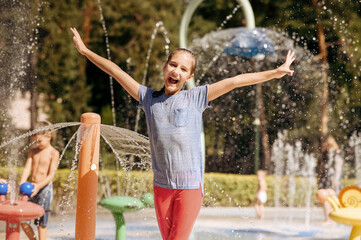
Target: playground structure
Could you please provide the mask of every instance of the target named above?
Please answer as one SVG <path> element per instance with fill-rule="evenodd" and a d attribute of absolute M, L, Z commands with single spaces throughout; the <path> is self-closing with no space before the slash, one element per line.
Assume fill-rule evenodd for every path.
<path fill-rule="evenodd" d="M 187 39 L 187 34 L 190 22 L 193 15 L 198 6 L 204 1 L 202 0 L 194 0 L 189 3 L 182 17 L 180 28 L 179 36 L 180 48 L 188 48 Z M 246 29 L 255 29 L 255 19 L 252 7 L 248 0 L 237 0 L 243 11 L 245 17 L 246 23 Z M 205 135 L 204 130 L 202 124 L 201 138 L 202 148 L 203 164 L 205 164 Z M 187 89 L 190 89 L 196 86 L 194 78 L 186 84 Z M 256 161 L 260 161 L 257 158 L 259 157 L 257 154 L 259 153 L 257 149 L 256 153 Z M 257 126 L 257 134 L 260 132 Z M 260 146 L 255 146 L 258 148 Z"/>
<path fill-rule="evenodd" d="M 78 194 L 76 220 L 76 235 L 75 239 L 95 239 L 95 229 L 97 189 L 98 183 L 99 155 L 99 136 L 100 132 L 99 128 L 100 124 L 100 119 L 99 115 L 91 113 L 86 113 L 82 115 L 82 125 L 84 136 L 84 142 L 81 148 L 79 156 L 79 163 Z M 203 1 L 199 0 L 194 0 L 189 17 L 190 18 L 198 5 Z M 249 4 L 247 0 L 243 1 L 238 1 L 246 6 Z M 134 211 L 142 208 L 141 203 L 138 206 L 133 208 Z M 186 46 L 184 42 L 180 44 L 186 47 Z M 251 23 L 251 20 L 247 20 L 247 23 Z M 185 24 L 189 24 L 189 19 L 187 23 Z M 248 26 L 251 28 L 255 26 Z M 102 206 L 106 207 L 105 204 Z M 115 219 L 114 212 L 113 215 Z"/>
<path fill-rule="evenodd" d="M 93 113 L 84 113 L 81 117 L 81 124 L 78 133 L 77 149 L 75 153 L 79 153 L 78 172 L 77 201 L 76 210 L 75 239 L 79 240 L 86 239 L 95 239 L 97 199 L 99 163 L 100 129 L 101 121 L 100 115 Z M 31 183 L 25 182 L 20 187 L 20 194 L 23 199 L 14 201 L 6 200 L 6 196 L 8 192 L 8 188 L 7 184 L 0 184 L 0 220 L 6 221 L 6 239 L 11 240 L 16 240 L 20 239 L 20 221 L 28 221 L 37 218 L 43 215 L 45 211 L 42 207 L 34 203 L 27 201 L 31 194 L 34 187 Z M 124 212 L 130 212 L 138 210 L 148 206 L 153 206 L 153 195 L 147 192 L 140 200 L 133 197 L 121 196 L 112 197 L 105 199 L 101 202 L 102 206 L 111 210 L 117 224 L 117 239 L 125 239 L 125 223 L 123 215 Z"/>
<path fill-rule="evenodd" d="M 7 192 L 7 185 L 5 188 L 5 184 L 0 184 L 2 185 L 1 189 L 6 189 L 6 191 L 0 193 L 1 194 L 0 199 L 0 220 L 6 222 L 6 240 L 20 240 L 20 222 L 35 219 L 43 215 L 45 211 L 43 207 L 34 203 L 27 201 L 29 196 L 31 195 L 31 191 L 33 187 L 30 183 L 23 183 L 20 188 L 20 193 L 24 194 L 21 200 L 15 200 L 13 203 L 9 200 L 5 200 L 5 196 Z"/>
<path fill-rule="evenodd" d="M 85 113 L 81 115 L 80 138 L 80 145 L 78 169 L 78 179 L 76 217 L 75 240 L 90 239 L 95 239 L 96 214 L 97 202 L 97 189 L 98 183 L 99 161 L 100 131 L 100 126 L 101 120 L 100 115 L 93 113 Z"/>
<path fill-rule="evenodd" d="M 78 184 L 75 239 L 79 240 L 84 239 L 95 239 L 96 210 L 97 206 L 97 191 L 98 181 L 99 159 L 100 127 L 101 119 L 99 115 L 94 113 L 84 113 L 81 117 L 81 124 L 79 134 L 80 145 L 78 171 Z M 15 200 L 13 203 L 1 196 L 0 201 L 0 220 L 6 221 L 6 239 L 11 240 L 16 240 L 20 239 L 20 222 L 34 219 L 43 215 L 45 211 L 42 207 L 34 203 L 26 201 L 31 194 L 31 184 L 25 184 L 20 187 L 20 192 L 24 194 L 21 200 Z M 5 190 L 6 187 L 1 188 Z"/>
<path fill-rule="evenodd" d="M 334 211 L 329 214 L 330 218 L 337 222 L 344 224 L 353 226 L 349 239 L 350 240 L 359 240 L 361 236 L 361 188 L 354 186 L 347 186 L 340 191 L 338 199 L 335 194 L 325 189 L 320 189 L 317 194 L 318 200 L 322 203 L 328 201 L 333 207 Z"/>
<path fill-rule="evenodd" d="M 145 193 L 140 200 L 136 198 L 128 196 L 115 196 L 107 198 L 102 200 L 100 204 L 105 208 L 111 211 L 113 216 L 116 223 L 116 240 L 126 240 L 126 230 L 125 221 L 123 213 L 128 212 L 132 212 L 137 211 L 146 207 L 150 207 L 154 205 L 154 201 L 152 193 Z"/>

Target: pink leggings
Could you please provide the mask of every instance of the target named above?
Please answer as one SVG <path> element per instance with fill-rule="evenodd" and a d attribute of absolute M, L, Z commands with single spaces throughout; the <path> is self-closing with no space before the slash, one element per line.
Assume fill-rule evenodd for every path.
<path fill-rule="evenodd" d="M 154 200 L 155 208 L 158 224 L 163 240 L 188 240 L 202 205 L 203 198 L 201 186 L 199 189 L 167 189 L 156 186 L 154 186 Z"/>

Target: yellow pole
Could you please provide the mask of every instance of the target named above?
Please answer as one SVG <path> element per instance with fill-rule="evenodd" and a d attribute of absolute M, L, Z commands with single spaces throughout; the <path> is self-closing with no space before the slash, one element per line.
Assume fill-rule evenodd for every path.
<path fill-rule="evenodd" d="M 81 136 L 80 141 L 83 141 L 79 154 L 78 173 L 77 204 L 76 213 L 76 217 L 75 240 L 94 240 L 95 238 L 97 195 L 99 160 L 100 125 L 101 119 L 99 115 L 94 113 L 84 113 L 81 117 L 81 123 L 82 123 L 80 131 Z"/>

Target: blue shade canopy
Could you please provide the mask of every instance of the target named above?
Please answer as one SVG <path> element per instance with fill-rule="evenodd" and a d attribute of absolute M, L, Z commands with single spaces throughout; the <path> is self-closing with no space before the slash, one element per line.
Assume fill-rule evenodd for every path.
<path fill-rule="evenodd" d="M 243 28 L 239 28 L 234 36 L 230 40 L 231 43 L 230 46 L 224 49 L 224 53 L 234 55 L 240 56 L 246 58 L 251 58 L 259 54 L 268 55 L 275 53 L 275 50 L 271 42 L 267 37 L 262 29 L 258 28 L 252 29 Z"/>

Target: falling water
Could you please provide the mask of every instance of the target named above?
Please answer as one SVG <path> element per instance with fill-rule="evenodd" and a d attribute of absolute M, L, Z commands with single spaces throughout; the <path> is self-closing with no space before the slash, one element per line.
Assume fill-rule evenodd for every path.
<path fill-rule="evenodd" d="M 1 149 L 11 144 L 16 143 L 20 140 L 34 135 L 38 133 L 50 130 L 47 134 L 51 134 L 53 132 L 63 128 L 72 126 L 76 126 L 82 124 L 79 122 L 69 122 L 67 123 L 58 123 L 43 127 L 35 129 L 31 131 L 29 131 L 19 136 L 13 138 L 8 141 L 5 142 L 0 145 L 0 149 Z M 32 145 L 34 143 L 33 141 Z"/>
<path fill-rule="evenodd" d="M 299 198 L 304 199 L 306 209 L 305 216 L 305 225 L 309 227 L 310 219 L 310 214 L 312 206 L 312 200 L 313 188 L 315 185 L 315 174 L 316 160 L 312 154 L 304 153 L 301 142 L 296 140 L 295 145 L 293 145 L 287 142 L 288 131 L 278 132 L 278 137 L 272 145 L 272 154 L 271 159 L 274 164 L 275 179 L 274 194 L 275 207 L 279 207 L 282 197 L 280 196 L 281 188 L 283 182 L 282 178 L 287 175 L 288 181 L 288 189 L 287 204 L 291 211 L 295 206 L 294 199 L 295 201 L 296 192 L 301 192 L 305 195 L 298 194 Z M 303 191 L 297 191 L 297 188 L 295 178 L 300 176 L 301 183 L 299 189 Z M 289 221 L 292 221 L 292 214 L 289 214 Z M 286 203 L 286 200 L 282 200 L 283 203 Z"/>
<path fill-rule="evenodd" d="M 356 132 L 354 132 L 350 139 L 349 144 L 354 150 L 354 159 L 355 163 L 354 172 L 356 180 L 355 185 L 360 186 L 361 186 L 361 134 Z"/>
<path fill-rule="evenodd" d="M 286 168 L 285 175 L 288 176 L 288 207 L 289 207 L 291 211 L 294 206 L 294 199 L 296 192 L 296 185 L 295 178 L 298 171 L 299 161 L 299 159 L 296 159 L 295 156 L 294 151 L 294 147 L 288 143 L 286 143 L 285 150 L 287 154 L 286 163 Z M 289 220 L 292 221 L 292 214 L 289 215 Z"/>
<path fill-rule="evenodd" d="M 62 160 L 64 155 L 70 145 L 76 137 L 75 152 L 70 171 L 70 173 L 63 185 L 66 195 L 62 196 L 61 201 L 58 206 L 60 211 L 60 215 L 64 217 L 59 227 L 59 231 L 64 231 L 64 223 L 66 220 L 66 210 L 72 211 L 74 205 L 73 204 L 72 200 L 75 193 L 74 185 L 76 184 L 75 171 L 77 168 L 77 159 L 84 141 L 91 128 L 84 129 L 80 122 L 71 122 L 69 123 L 59 123 L 39 128 L 25 133 L 19 136 L 13 138 L 1 144 L 0 149 L 3 149 L 7 147 L 13 151 L 12 153 L 5 152 L 9 155 L 17 155 L 20 153 L 15 151 L 16 148 L 12 147 L 17 144 L 22 140 L 41 132 L 46 132 L 46 134 L 50 134 L 62 128 L 80 125 L 79 129 L 72 136 L 64 148 L 59 158 L 58 165 Z M 124 170 L 128 170 L 124 160 L 126 155 L 134 155 L 141 159 L 140 163 L 135 163 L 139 169 L 146 170 L 150 170 L 150 157 L 149 140 L 144 136 L 130 130 L 116 127 L 115 126 L 101 125 L 101 135 L 105 141 L 110 146 L 118 161 L 122 163 Z M 12 190 L 10 193 L 10 200 L 14 201 L 16 193 L 15 194 L 16 185 L 15 178 L 10 177 L 9 182 L 10 187 Z M 39 139 L 36 139 L 19 151 L 22 153 L 32 145 Z M 10 172 L 16 172 L 15 166 L 11 165 L 15 168 L 10 170 Z M 56 191 L 53 195 L 57 195 Z M 1 169 L 4 170 L 6 166 Z"/>
<path fill-rule="evenodd" d="M 222 30 L 229 20 L 231 20 L 234 15 L 238 10 L 241 7 L 239 6 L 241 5 L 237 4 L 230 14 L 225 18 L 217 29 L 216 31 L 218 31 Z"/>
<path fill-rule="evenodd" d="M 316 166 L 316 161 L 315 157 L 311 154 L 305 154 L 304 157 L 304 163 L 301 169 L 302 175 L 303 176 L 305 176 L 304 181 L 304 192 L 306 193 L 305 198 L 305 205 L 306 209 L 305 220 L 305 226 L 309 226 L 311 217 L 311 211 L 312 203 L 311 205 L 312 199 L 313 188 L 315 185 L 315 172 L 314 170 Z"/>
<path fill-rule="evenodd" d="M 104 17 L 103 12 L 101 5 L 101 0 L 97 0 L 97 3 L 99 11 L 100 17 L 100 21 L 102 25 L 103 30 L 105 39 L 107 56 L 108 60 L 111 61 L 110 49 L 108 33 L 107 30 Z M 109 76 L 110 93 L 111 97 L 111 108 L 112 112 L 113 126 L 116 126 L 116 119 L 115 102 L 114 93 L 113 78 L 110 74 Z M 120 181 L 119 176 L 117 179 L 117 185 L 118 193 L 119 195 Z M 119 163 L 120 162 L 116 161 L 116 169 L 118 172 L 119 168 Z"/>
<path fill-rule="evenodd" d="M 342 174 L 343 156 L 343 151 L 340 149 L 336 149 L 330 148 L 328 152 L 328 161 L 327 165 L 328 167 L 327 172 L 328 178 L 331 183 L 331 186 L 335 191 L 338 194 L 341 189 L 342 185 L 341 182 L 342 178 Z"/>
<path fill-rule="evenodd" d="M 0 127 L 2 138 L 4 140 L 13 137 L 16 131 L 13 125 L 12 118 L 16 117 L 20 113 L 13 110 L 11 106 L 16 96 L 30 90 L 35 85 L 37 76 L 34 70 L 34 65 L 32 61 L 36 53 L 38 38 L 38 28 L 40 20 L 38 12 L 41 8 L 40 3 L 36 4 L 26 1 L 7 1 L 2 4 L 0 11 L 3 23 L 0 27 L 0 37 L 1 41 L 0 62 L 1 67 L 0 72 L 0 83 L 2 87 L 0 90 L 0 120 L 2 123 Z M 6 160 L 6 164 L 9 168 L 8 182 L 10 186 L 10 199 L 12 205 L 15 199 L 16 179 L 16 167 L 18 164 L 19 155 L 15 147 L 5 147 L 3 143 L 2 146 Z M 0 173 L 5 169 L 2 166 Z"/>
<path fill-rule="evenodd" d="M 222 42 L 222 44 L 218 45 L 214 45 L 213 54 L 212 52 L 213 56 L 211 60 L 211 61 L 202 64 L 202 73 L 197 79 L 197 85 L 201 81 L 212 66 L 220 57 L 222 54 L 224 49 L 228 47 L 233 43 L 227 39 L 227 40 Z M 219 27 L 218 27 L 214 33 L 218 33 L 222 30 L 229 20 L 231 20 L 234 15 L 238 10 L 240 7 L 240 5 L 236 5 L 231 14 L 228 15 L 222 22 Z M 199 60 L 200 59 L 204 58 L 204 55 L 206 51 L 201 51 L 201 52 L 197 54 Z M 205 48 L 209 48 L 211 46 L 207 45 Z"/>
<path fill-rule="evenodd" d="M 287 132 L 283 130 L 283 132 L 279 131 L 277 135 L 278 137 L 274 142 L 272 146 L 272 148 L 271 161 L 274 162 L 274 174 L 275 178 L 274 189 L 274 204 L 276 208 L 280 207 L 280 202 L 281 196 L 280 198 L 281 186 L 282 178 L 284 170 L 285 163 L 284 158 L 285 160 L 285 150 L 284 152 L 285 144 L 285 140 L 287 136 Z"/>
<path fill-rule="evenodd" d="M 69 176 L 67 177 L 67 181 L 64 185 L 65 188 L 64 191 L 67 195 L 62 197 L 61 201 L 59 205 L 60 212 L 60 216 L 62 216 L 62 221 L 59 225 L 59 231 L 62 232 L 64 231 L 64 224 L 63 224 L 68 216 L 67 211 L 68 209 L 70 213 L 73 209 L 72 198 L 75 192 L 74 185 L 75 187 L 75 173 L 74 175 L 77 165 L 77 161 L 80 150 L 86 137 L 89 133 L 91 129 L 91 127 L 84 129 L 83 125 L 81 125 L 76 132 L 71 138 L 68 142 L 61 155 L 60 160 L 69 146 L 73 141 L 76 136 L 75 148 L 75 152 L 71 167 Z"/>
<path fill-rule="evenodd" d="M 22 149 L 16 152 L 14 145 L 19 143 L 22 139 L 32 136 L 40 132 L 49 131 L 45 134 L 49 134 L 62 128 L 79 125 L 81 123 L 75 122 L 71 122 L 69 123 L 60 123 L 51 125 L 33 130 L 34 131 L 29 131 L 19 136 L 13 138 L 5 142 L 0 145 L 0 149 L 5 149 L 4 153 L 9 163 L 5 165 L 0 169 L 0 173 L 8 167 L 9 169 L 9 183 L 11 191 L 10 192 L 10 201 L 13 205 L 16 195 L 16 176 L 17 170 L 16 168 L 18 164 L 17 159 L 20 154 L 24 152 L 39 139 L 36 139 Z"/>
<path fill-rule="evenodd" d="M 169 47 L 170 41 L 167 35 L 168 33 L 164 27 L 164 25 L 162 21 L 160 21 L 156 23 L 156 27 L 154 28 L 153 33 L 151 36 L 151 38 L 147 53 L 145 66 L 143 75 L 142 84 L 143 85 L 145 85 L 146 79 L 148 73 L 150 57 L 152 52 L 153 47 L 153 43 L 156 36 L 159 30 L 161 32 L 165 41 L 165 55 L 168 56 L 169 54 Z M 137 131 L 140 118 L 141 109 L 139 108 L 138 107 L 137 111 L 135 123 L 134 131 Z"/>
<path fill-rule="evenodd" d="M 149 168 L 150 164 L 150 153 L 149 142 L 148 138 L 142 135 L 130 130 L 122 128 L 111 126 L 101 124 L 101 135 L 102 137 L 110 147 L 113 152 L 118 160 L 126 169 L 128 169 L 125 164 L 125 160 L 127 155 L 131 155 L 136 156 L 144 160 L 139 163 L 134 163 L 141 167 L 141 169 L 145 169 Z"/>
<path fill-rule="evenodd" d="M 100 15 L 100 22 L 101 22 L 104 33 L 105 39 L 106 49 L 108 61 L 109 60 L 111 61 L 110 47 L 109 43 L 109 39 L 107 30 L 104 17 L 101 5 L 101 0 L 97 0 L 97 3 Z M 112 76 L 109 75 L 110 92 L 111 96 L 111 107 L 112 111 L 113 125 L 116 126 L 116 117 L 115 106 L 114 93 L 113 80 Z"/>

